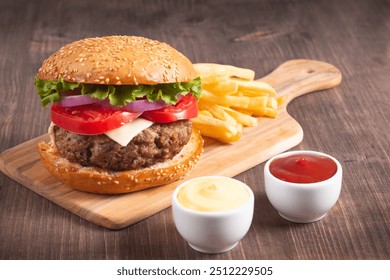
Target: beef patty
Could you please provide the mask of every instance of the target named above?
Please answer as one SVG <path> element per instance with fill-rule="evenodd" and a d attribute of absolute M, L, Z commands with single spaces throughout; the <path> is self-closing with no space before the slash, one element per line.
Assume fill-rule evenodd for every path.
<path fill-rule="evenodd" d="M 182 147 L 189 141 L 192 130 L 192 123 L 188 120 L 173 122 L 174 123 L 160 124 L 156 123 L 144 130 L 139 134 L 126 146 L 122 146 L 104 134 L 94 135 L 81 135 L 70 132 L 57 126 L 53 128 L 55 143 L 61 157 L 67 158 L 71 162 L 75 162 L 85 166 L 93 166 L 116 171 L 141 169 L 172 158 L 181 151 Z"/>

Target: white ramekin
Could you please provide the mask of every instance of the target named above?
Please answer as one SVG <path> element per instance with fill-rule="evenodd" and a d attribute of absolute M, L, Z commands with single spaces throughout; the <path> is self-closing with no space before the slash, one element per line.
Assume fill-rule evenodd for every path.
<path fill-rule="evenodd" d="M 337 201 L 341 192 L 342 178 L 342 167 L 338 160 L 329 155 L 319 152 L 303 150 L 298 150 L 280 154 L 268 160 L 264 168 L 264 178 L 266 195 L 273 206 L 279 213 L 282 217 L 290 221 L 298 223 L 308 223 L 318 221 L 325 217 L 327 213 L 334 205 Z M 290 156 L 297 154 L 307 154 L 327 157 L 333 160 L 337 166 L 337 172 L 330 178 L 321 182 L 311 183 L 292 183 L 281 180 L 272 175 L 269 168 L 272 161 L 278 158 Z"/>
<path fill-rule="evenodd" d="M 249 200 L 240 207 L 231 210 L 216 212 L 205 212 L 189 209 L 180 204 L 177 198 L 180 189 L 193 180 L 208 178 L 220 178 L 223 176 L 205 176 L 189 180 L 183 183 L 174 190 L 172 197 L 172 208 L 174 220 L 177 229 L 180 234 L 189 244 L 195 250 L 205 253 L 213 254 L 225 252 L 234 248 L 237 244 L 245 235 L 248 231 L 252 222 L 254 207 L 254 196 L 251 188 L 242 182 L 228 177 L 223 177 L 224 179 L 233 180 L 238 184 L 243 185 L 247 190 L 249 194 Z"/>

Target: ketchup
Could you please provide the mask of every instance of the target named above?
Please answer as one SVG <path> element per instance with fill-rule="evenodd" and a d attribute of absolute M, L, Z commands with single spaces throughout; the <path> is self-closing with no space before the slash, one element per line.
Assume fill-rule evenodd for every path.
<path fill-rule="evenodd" d="M 296 154 L 291 156 L 281 157 L 276 159 L 271 162 L 269 168 L 272 175 L 281 180 L 293 183 L 314 183 L 326 180 L 332 177 L 336 173 L 337 169 L 337 165 L 332 159 L 328 157 L 309 154 Z"/>

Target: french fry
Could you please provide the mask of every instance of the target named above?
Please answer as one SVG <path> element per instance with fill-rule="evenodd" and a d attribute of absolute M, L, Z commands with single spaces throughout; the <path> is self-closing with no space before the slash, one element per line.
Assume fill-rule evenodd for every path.
<path fill-rule="evenodd" d="M 268 108 L 266 108 L 264 112 L 264 115 L 262 116 L 274 118 L 277 116 L 278 112 L 276 109 Z"/>
<path fill-rule="evenodd" d="M 254 79 L 255 73 L 253 70 L 242 68 L 237 67 L 228 65 L 224 65 L 224 66 L 228 71 L 230 77 L 234 77 L 250 81 L 253 81 Z"/>
<path fill-rule="evenodd" d="M 271 117 L 273 118 L 277 116 L 277 107 L 273 106 L 278 103 L 277 102 L 275 98 L 270 97 L 266 99 L 256 99 L 252 98 L 248 108 L 238 108 L 233 106 L 232 109 L 238 110 L 236 109 L 243 110 L 251 114 L 252 116 L 257 117 Z M 266 103 L 263 102 L 266 101 Z"/>
<path fill-rule="evenodd" d="M 253 111 L 247 110 L 246 109 L 234 108 L 234 110 L 238 112 L 246 115 L 253 116 Z"/>
<path fill-rule="evenodd" d="M 236 121 L 244 126 L 249 127 L 253 127 L 257 125 L 258 123 L 258 122 L 257 118 L 253 117 L 252 116 L 226 107 L 220 106 L 223 110 L 233 117 Z"/>
<path fill-rule="evenodd" d="M 275 110 L 276 110 L 278 106 L 278 102 L 276 98 L 268 98 L 266 107 L 271 108 Z"/>
<path fill-rule="evenodd" d="M 202 84 L 207 84 L 218 83 L 223 82 L 227 80 L 229 76 L 229 71 L 224 67 L 220 67 L 222 66 L 218 64 L 200 63 L 196 63 L 198 64 L 194 64 L 195 71 L 197 72 L 200 77 L 202 81 Z"/>
<path fill-rule="evenodd" d="M 202 63 L 194 65 L 196 70 L 202 81 L 202 88 L 203 92 L 198 104 L 199 112 L 198 117 L 193 120 L 194 126 L 199 129 L 202 135 L 214 138 L 223 142 L 231 142 L 238 141 L 242 135 L 242 126 L 256 126 L 258 123 L 258 117 L 276 117 L 278 112 L 277 108 L 281 104 L 286 101 L 286 97 L 279 97 L 271 86 L 266 83 L 258 81 L 254 81 L 254 71 L 229 65 Z"/>
<path fill-rule="evenodd" d="M 262 96 L 269 96 L 269 94 L 265 92 L 255 92 L 243 91 L 239 90 L 234 94 L 232 95 L 239 96 L 255 97 Z"/>
<path fill-rule="evenodd" d="M 200 109 L 202 110 L 206 110 L 212 114 L 212 116 L 223 121 L 225 121 L 233 125 L 236 125 L 236 127 L 238 123 L 231 115 L 224 111 L 222 106 L 219 106 L 215 104 L 209 103 L 202 101 L 201 100 L 198 104 Z"/>
<path fill-rule="evenodd" d="M 238 86 L 238 92 L 239 92 L 246 96 L 258 96 L 263 95 L 276 96 L 276 92 L 273 87 L 263 82 L 257 81 L 243 81 L 242 79 L 230 78 L 229 81 L 237 82 Z"/>
<path fill-rule="evenodd" d="M 235 125 L 238 123 L 244 126 L 256 126 L 257 124 L 257 118 L 252 117 L 249 115 L 242 113 L 230 108 L 214 104 L 208 103 L 204 101 L 200 101 L 199 104 L 199 108 L 206 111 L 210 112 L 214 117 L 228 122 Z"/>
<path fill-rule="evenodd" d="M 210 83 L 214 83 L 227 80 L 228 77 L 234 77 L 239 78 L 250 81 L 254 80 L 255 73 L 253 70 L 227 65 L 208 63 L 198 63 L 194 65 L 195 70 L 201 78 L 203 83 L 207 84 Z"/>
<path fill-rule="evenodd" d="M 230 96 L 232 95 L 224 96 L 218 96 L 203 89 L 202 94 L 202 99 L 210 103 L 213 103 L 224 106 L 250 110 L 252 111 L 256 111 L 260 112 L 265 109 L 268 101 L 268 96 L 249 97 L 243 96 Z"/>
<path fill-rule="evenodd" d="M 232 105 L 236 105 L 240 107 L 246 108 L 248 103 L 249 103 L 249 98 L 245 97 L 233 96 L 219 96 L 212 93 L 206 90 L 202 90 L 202 100 L 206 101 L 207 102 L 216 104 L 228 107 L 231 107 Z M 234 103 L 234 101 L 239 101 L 238 103 Z"/>
<path fill-rule="evenodd" d="M 205 110 L 201 110 L 197 113 L 200 115 L 203 115 L 209 117 L 213 117 L 213 116 L 209 111 Z"/>
<path fill-rule="evenodd" d="M 238 89 L 238 83 L 234 81 L 227 80 L 219 83 L 205 84 L 204 84 L 203 88 L 218 95 L 228 95 L 237 93 Z"/>
<path fill-rule="evenodd" d="M 226 143 L 238 141 L 241 137 L 242 131 L 242 126 L 235 126 L 225 121 L 203 115 L 202 114 L 192 120 L 193 125 L 198 129 L 199 129 L 202 135 L 213 138 Z"/>

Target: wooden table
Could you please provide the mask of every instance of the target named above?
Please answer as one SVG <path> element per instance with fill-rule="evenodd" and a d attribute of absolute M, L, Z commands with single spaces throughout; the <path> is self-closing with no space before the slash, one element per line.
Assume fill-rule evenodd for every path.
<path fill-rule="evenodd" d="M 339 159 L 344 167 L 343 188 L 339 201 L 324 220 L 310 224 L 297 224 L 288 222 L 279 217 L 265 196 L 262 171 L 264 163 L 235 177 L 253 187 L 256 199 L 254 220 L 249 232 L 236 248 L 227 253 L 216 255 L 201 254 L 191 249 L 176 231 L 170 208 L 123 230 L 114 231 L 102 228 L 70 213 L 0 173 L 0 259 L 390 259 L 390 253 L 390 128 L 389 124 L 390 116 L 390 6 L 388 1 L 336 1 L 149 1 L 94 1 L 92 5 L 83 0 L 56 1 L 1 0 L 0 5 L 0 115 L 0 152 L 47 132 L 50 110 L 41 108 L 33 83 L 33 78 L 44 59 L 65 44 L 80 38 L 116 34 L 137 35 L 164 41 L 181 51 L 194 62 L 214 62 L 250 68 L 256 71 L 258 79 L 288 59 L 302 58 L 321 60 L 334 64 L 343 74 L 343 83 L 329 92 L 312 94 L 294 100 L 288 107 L 290 113 L 303 127 L 304 139 L 295 149 L 306 149 L 322 151 Z"/>

